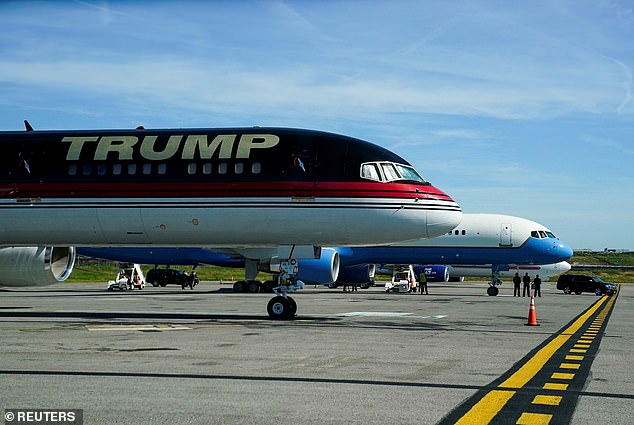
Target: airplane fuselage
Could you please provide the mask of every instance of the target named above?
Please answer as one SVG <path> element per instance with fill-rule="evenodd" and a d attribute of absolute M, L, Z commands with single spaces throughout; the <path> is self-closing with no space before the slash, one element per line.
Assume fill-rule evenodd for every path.
<path fill-rule="evenodd" d="M 85 245 L 96 246 L 127 245 L 245 247 L 293 244 L 318 245 L 371 245 L 438 236 L 456 226 L 461 218 L 460 208 L 451 198 L 422 179 L 405 160 L 385 149 L 367 142 L 336 134 L 307 130 L 256 127 L 252 128 L 206 129 L 0 132 L 0 245 Z M 397 170 L 398 179 L 388 173 L 388 168 Z"/>

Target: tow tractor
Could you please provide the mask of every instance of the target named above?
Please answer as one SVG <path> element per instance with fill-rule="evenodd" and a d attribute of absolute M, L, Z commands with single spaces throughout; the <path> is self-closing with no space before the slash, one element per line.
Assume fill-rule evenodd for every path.
<path fill-rule="evenodd" d="M 142 290 L 145 286 L 145 278 L 139 264 L 124 263 L 120 263 L 119 270 L 115 279 L 108 282 L 107 290 L 111 291 L 115 289 L 121 290 L 136 289 Z"/>
<path fill-rule="evenodd" d="M 416 292 L 419 286 L 419 284 L 416 278 L 412 265 L 397 268 L 395 267 L 393 272 L 392 281 L 386 282 L 385 287 L 386 292 L 405 293 Z"/>

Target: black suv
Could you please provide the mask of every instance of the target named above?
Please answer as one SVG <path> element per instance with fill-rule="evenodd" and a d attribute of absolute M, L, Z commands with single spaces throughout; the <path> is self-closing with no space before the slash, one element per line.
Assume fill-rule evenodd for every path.
<path fill-rule="evenodd" d="M 163 269 L 156 268 L 149 270 L 146 276 L 146 282 L 150 283 L 155 287 L 159 286 L 163 287 L 169 284 L 173 284 L 180 285 L 183 289 L 188 286 L 191 289 L 199 283 L 199 280 L 195 272 L 188 274 L 182 270 L 172 269 Z"/>
<path fill-rule="evenodd" d="M 561 290 L 566 294 L 570 294 L 573 292 L 579 295 L 583 292 L 589 292 L 594 293 L 597 295 L 613 295 L 616 291 L 616 286 L 614 283 L 606 282 L 596 276 L 586 275 L 581 275 L 565 274 L 560 276 L 559 277 L 557 283 L 557 289 Z"/>

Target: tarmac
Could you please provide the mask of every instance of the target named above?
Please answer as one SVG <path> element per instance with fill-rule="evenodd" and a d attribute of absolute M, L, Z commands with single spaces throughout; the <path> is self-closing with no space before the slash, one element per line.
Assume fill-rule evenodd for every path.
<path fill-rule="evenodd" d="M 535 303 L 537 326 L 527 326 L 530 297 L 512 297 L 512 284 L 504 283 L 498 297 L 487 297 L 485 282 L 429 283 L 429 295 L 385 293 L 380 286 L 352 293 L 334 289 L 308 287 L 293 296 L 298 305 L 298 317 L 292 321 L 270 321 L 265 308 L 272 294 L 234 294 L 229 284 L 203 282 L 193 290 L 169 287 L 120 292 L 105 291 L 105 284 L 61 284 L 49 287 L 0 289 L 0 409 L 82 409 L 84 424 L 153 424 L 157 423 L 226 424 L 447 424 L 451 423 L 534 424 L 631 424 L 634 417 L 634 329 L 634 285 L 622 284 L 617 296 L 565 295 L 547 281 Z"/>

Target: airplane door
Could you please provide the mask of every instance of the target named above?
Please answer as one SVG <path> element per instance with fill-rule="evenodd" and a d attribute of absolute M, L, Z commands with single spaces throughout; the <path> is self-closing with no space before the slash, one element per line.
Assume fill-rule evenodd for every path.
<path fill-rule="evenodd" d="M 509 223 L 501 223 L 500 228 L 500 240 L 499 245 L 502 246 L 513 246 L 511 238 L 512 232 L 512 225 Z"/>

